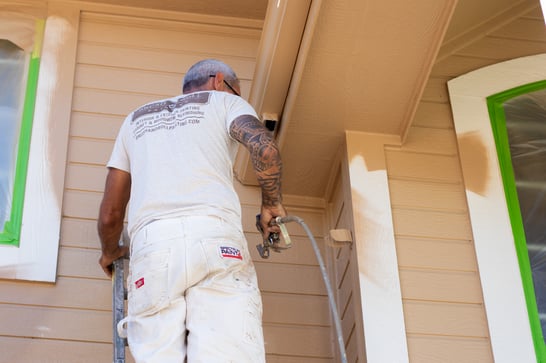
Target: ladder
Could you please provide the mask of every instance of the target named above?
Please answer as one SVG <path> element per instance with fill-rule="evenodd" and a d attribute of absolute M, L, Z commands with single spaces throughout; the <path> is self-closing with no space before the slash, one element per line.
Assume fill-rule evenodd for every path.
<path fill-rule="evenodd" d="M 127 297 L 127 289 L 125 283 L 125 261 L 129 256 L 125 256 L 114 261 L 112 273 L 112 302 L 113 324 L 113 363 L 125 363 L 125 348 L 127 345 L 127 339 L 120 337 L 118 333 L 117 326 L 120 321 L 125 317 L 125 309 Z M 119 244 L 124 246 L 124 241 L 129 242 L 125 230 L 124 235 Z"/>

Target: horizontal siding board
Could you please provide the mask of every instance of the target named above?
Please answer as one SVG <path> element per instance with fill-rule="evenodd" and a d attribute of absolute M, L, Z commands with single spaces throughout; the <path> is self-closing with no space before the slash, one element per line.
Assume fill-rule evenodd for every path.
<path fill-rule="evenodd" d="M 290 294 L 282 294 L 265 292 L 262 293 L 263 307 L 263 321 L 265 324 L 269 323 L 299 325 L 303 325 L 330 326 L 330 317 L 328 299 L 324 296 L 314 296 Z"/>
<path fill-rule="evenodd" d="M 69 278 L 61 276 L 57 278 L 55 285 L 49 284 L 23 283 L 12 281 L 3 281 L 0 285 L 0 303 L 5 304 L 16 304 L 46 306 L 60 308 L 104 310 L 110 310 L 112 305 L 112 285 L 110 280 L 99 280 L 79 278 Z"/>
<path fill-rule="evenodd" d="M 442 337 L 438 336 L 417 335 L 409 334 L 408 339 L 409 356 L 410 362 L 420 363 L 429 362 L 456 363 L 466 362 L 469 363 L 494 363 L 489 340 L 485 338 Z"/>
<path fill-rule="evenodd" d="M 332 358 L 318 357 L 312 357 L 290 356 L 284 356 L 273 354 L 266 354 L 266 362 L 269 363 L 334 363 L 334 360 Z"/>
<path fill-rule="evenodd" d="M 135 26 L 152 29 L 158 28 L 178 31 L 191 29 L 196 32 L 214 32 L 229 33 L 235 35 L 253 34 L 261 29 L 263 25 L 263 20 L 260 20 L 260 9 L 248 18 L 244 18 L 227 16 L 216 16 L 211 14 L 215 13 L 221 13 L 221 7 L 212 6 L 210 14 L 201 14 L 194 12 L 188 8 L 189 13 L 167 12 L 160 11 L 159 14 L 153 9 L 149 14 L 149 9 L 144 8 L 139 11 L 135 8 L 119 11 L 112 11 L 107 13 L 100 10 L 95 10 L 91 7 L 89 11 L 83 11 L 81 15 L 81 20 L 87 23 L 99 23 Z"/>
<path fill-rule="evenodd" d="M 464 189 L 462 184 L 442 183 L 437 183 L 414 180 L 403 180 L 389 179 L 389 190 L 393 208 L 400 207 L 417 208 L 439 210 L 458 212 L 466 212 L 467 208 Z"/>
<path fill-rule="evenodd" d="M 71 138 L 69 141 L 69 162 L 78 163 L 82 163 L 98 165 L 106 165 L 106 164 L 110 158 L 112 150 L 114 146 L 114 141 L 93 139 L 75 138 Z"/>
<path fill-rule="evenodd" d="M 206 54 L 211 54 L 211 49 L 217 56 L 236 54 L 241 57 L 255 58 L 258 47 L 260 33 L 255 31 L 255 36 L 249 37 L 238 37 L 233 34 L 226 34 L 230 27 L 216 27 L 220 31 L 216 34 L 209 31 L 197 32 L 190 30 L 185 32 L 181 23 L 179 29 L 173 30 L 162 28 L 157 28 L 152 31 L 147 27 L 139 27 L 135 21 L 130 25 L 111 24 L 95 22 L 84 22 L 80 24 L 79 35 L 80 42 L 95 42 L 153 49 L 159 51 L 168 50 L 191 51 Z"/>
<path fill-rule="evenodd" d="M 403 303 L 405 316 L 406 330 L 408 334 L 424 334 L 450 336 L 463 336 L 479 338 L 483 338 L 488 337 L 488 332 L 487 323 L 484 310 L 482 305 L 474 304 L 462 304 L 433 302 L 411 301 L 405 301 Z"/>
<path fill-rule="evenodd" d="M 431 76 L 428 81 L 423 92 L 422 101 L 441 103 L 449 103 L 449 96 L 446 82 L 448 81 L 450 77 Z"/>
<path fill-rule="evenodd" d="M 405 153 L 394 150 L 386 150 L 386 156 L 389 178 L 407 178 L 441 182 L 452 183 L 462 183 L 462 178 L 460 168 L 459 160 L 457 156 L 451 156 L 427 154 L 407 152 Z"/>
<path fill-rule="evenodd" d="M 100 250 L 75 248 L 61 247 L 59 253 L 58 276 L 82 278 L 89 278 L 103 280 L 110 280 L 104 273 L 98 262 L 100 255 Z"/>
<path fill-rule="evenodd" d="M 425 239 L 406 237 L 397 237 L 396 241 L 398 260 L 398 265 L 403 268 L 441 269 L 459 271 L 477 271 L 477 265 L 474 245 L 469 241 L 430 239 Z"/>
<path fill-rule="evenodd" d="M 147 49 L 105 44 L 103 43 L 84 43 L 79 44 L 77 59 L 78 64 L 97 65 L 108 67 L 124 68 L 135 70 L 142 70 L 178 74 L 181 81 L 185 71 L 193 64 L 203 59 L 204 54 L 190 50 L 188 51 L 166 50 L 159 52 L 155 49 Z M 251 81 L 253 76 L 255 60 L 252 58 L 247 58 L 231 55 L 226 55 L 221 58 L 232 67 L 240 79 L 246 81 Z"/>
<path fill-rule="evenodd" d="M 294 293 L 308 295 L 316 295 L 325 296 L 326 292 L 320 271 L 318 267 L 308 266 L 298 266 L 278 264 L 269 264 L 261 262 L 255 262 L 255 266 L 258 276 L 260 291 L 267 292 Z"/>
<path fill-rule="evenodd" d="M 483 299 L 479 279 L 477 272 L 447 271 L 430 271 L 400 269 L 400 278 L 402 289 L 402 297 L 405 299 L 447 302 L 468 303 L 481 304 Z"/>
<path fill-rule="evenodd" d="M 457 142 L 455 132 L 451 130 L 413 126 L 411 127 L 407 136 L 400 150 L 403 151 L 427 153 L 446 155 L 457 155 L 458 151 L 457 146 Z"/>
<path fill-rule="evenodd" d="M 316 328 L 318 327 L 292 326 L 288 326 L 273 324 L 264 324 L 264 333 L 266 353 L 274 352 L 281 355 L 303 356 L 321 358 L 331 358 L 331 348 L 330 329 L 326 327 Z"/>
<path fill-rule="evenodd" d="M 118 92 L 137 93 L 163 94 L 174 96 L 181 93 L 181 84 L 182 75 L 162 72 L 157 72 L 142 70 L 133 70 L 125 68 L 116 68 L 81 64 L 77 66 L 75 77 L 75 87 L 84 88 L 89 88 L 114 91 Z"/>
<path fill-rule="evenodd" d="M 175 97 L 182 94 L 182 86 L 183 74 L 177 73 L 170 73 L 138 69 L 118 68 L 81 64 L 76 67 L 75 86 L 79 88 L 87 88 L 118 92 L 148 94 L 160 95 L 158 98 L 166 98 Z M 241 95 L 247 95 L 251 86 L 250 80 L 240 80 Z"/>
<path fill-rule="evenodd" d="M 468 240 L 472 239 L 471 229 L 467 214 L 446 213 L 431 211 L 404 209 L 398 209 L 393 209 L 393 221 L 396 235 L 406 237 L 416 237 L 436 239 Z"/>
<path fill-rule="evenodd" d="M 451 109 L 449 104 L 445 103 L 427 102 L 424 101 L 419 103 L 412 125 L 418 127 L 424 127 L 446 129 L 453 129 L 453 123 Z"/>
<path fill-rule="evenodd" d="M 0 336 L 0 347 L 2 347 L 2 353 L 0 357 L 0 363 L 88 363 L 107 362 L 112 361 L 112 342 L 103 343 L 54 340 L 37 338 L 31 339 L 12 337 Z M 135 363 L 127 348 L 126 363 Z"/>
<path fill-rule="evenodd" d="M 97 231 L 97 219 L 84 219 L 64 217 L 61 224 L 61 246 L 68 247 L 66 246 L 79 247 L 87 249 L 91 248 L 98 249 L 100 248 L 100 243 Z"/>
<path fill-rule="evenodd" d="M 63 217 L 86 219 L 97 219 L 100 203 L 102 199 L 102 193 L 70 190 L 66 190 L 64 194 L 63 205 Z"/>
<path fill-rule="evenodd" d="M 183 52 L 171 51 L 167 51 L 159 52 L 155 49 L 144 49 L 110 44 L 84 42 L 79 45 L 76 61 L 80 65 L 98 65 L 106 67 L 124 68 L 129 69 L 181 74 L 187 70 L 192 64 L 203 58 L 198 55 L 188 55 Z"/>
<path fill-rule="evenodd" d="M 0 304 L 0 336 L 5 336 L 39 338 L 73 341 L 85 341 L 103 343 L 112 343 L 112 316 L 111 312 L 91 310 L 57 308 L 34 306 L 26 306 L 6 304 Z"/>
<path fill-rule="evenodd" d="M 85 113 L 74 111 L 72 114 L 71 119 L 70 136 L 75 137 L 102 139 L 115 140 L 120 129 L 125 116 L 121 115 L 116 116 L 110 115 L 91 113 Z"/>
<path fill-rule="evenodd" d="M 122 116 L 124 117 L 134 110 L 143 105 L 170 96 L 167 94 L 140 94 L 117 91 L 111 91 L 98 89 L 82 88 L 74 88 L 72 110 L 82 112 Z M 114 98 L 117 102 L 111 102 Z"/>
<path fill-rule="evenodd" d="M 72 189 L 90 191 L 98 192 L 102 193 L 104 189 L 107 172 L 107 168 L 102 165 L 75 164 L 71 163 L 67 165 L 65 181 L 65 188 Z"/>

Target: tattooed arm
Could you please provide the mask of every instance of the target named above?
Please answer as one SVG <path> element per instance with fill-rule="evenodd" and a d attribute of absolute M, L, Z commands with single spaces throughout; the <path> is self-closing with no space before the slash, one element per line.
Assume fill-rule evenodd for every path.
<path fill-rule="evenodd" d="M 248 149 L 251 159 L 262 193 L 261 222 L 264 231 L 273 232 L 278 232 L 278 228 L 268 226 L 272 218 L 279 216 L 286 216 L 286 211 L 282 205 L 281 181 L 282 167 L 282 163 L 279 150 L 271 134 L 262 124 L 258 119 L 250 115 L 243 115 L 236 118 L 231 124 L 230 131 L 230 135 Z"/>

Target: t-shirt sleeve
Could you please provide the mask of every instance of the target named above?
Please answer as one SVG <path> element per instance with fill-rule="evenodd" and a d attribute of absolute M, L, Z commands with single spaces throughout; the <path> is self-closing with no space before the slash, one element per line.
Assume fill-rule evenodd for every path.
<path fill-rule="evenodd" d="M 126 143 L 128 135 L 126 135 L 126 128 L 125 126 L 128 121 L 127 121 L 131 115 L 130 114 L 124 122 L 121 127 L 117 137 L 109 160 L 106 167 L 119 169 L 130 173 L 130 163 L 128 155 L 127 143 Z"/>
<path fill-rule="evenodd" d="M 234 96 L 228 94 L 225 100 L 226 104 L 226 127 L 229 135 L 229 130 L 232 122 L 238 117 L 244 115 L 250 115 L 258 118 L 256 112 L 252 106 L 246 101 L 242 98 L 238 96 Z"/>

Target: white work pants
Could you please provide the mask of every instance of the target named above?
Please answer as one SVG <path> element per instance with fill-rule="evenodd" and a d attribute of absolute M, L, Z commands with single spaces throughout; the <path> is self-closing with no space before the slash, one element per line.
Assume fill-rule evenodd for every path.
<path fill-rule="evenodd" d="M 137 363 L 183 363 L 186 357 L 188 363 L 228 363 L 254 363 L 265 362 L 264 342 L 262 328 L 262 304 L 255 271 L 244 236 L 238 229 L 218 217 L 192 216 L 173 219 L 159 220 L 149 224 L 136 233 L 131 244 L 130 272 L 128 278 L 128 314 L 125 320 L 130 350 Z"/>

